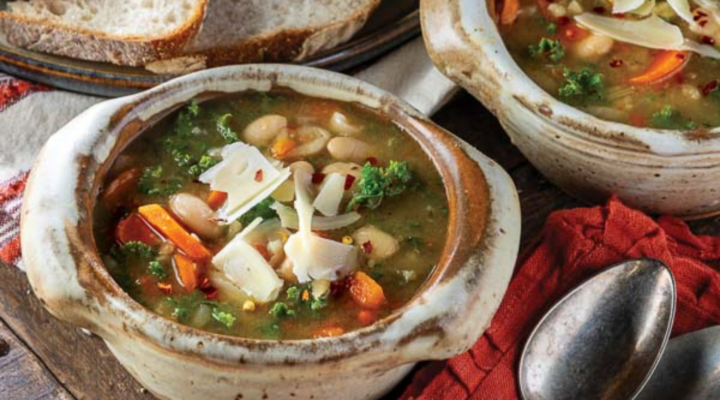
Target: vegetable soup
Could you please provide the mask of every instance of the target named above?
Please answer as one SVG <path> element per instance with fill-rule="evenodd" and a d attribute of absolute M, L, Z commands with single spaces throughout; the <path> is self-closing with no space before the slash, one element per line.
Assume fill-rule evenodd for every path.
<path fill-rule="evenodd" d="M 95 240 L 111 275 L 130 296 L 152 311 L 183 324 L 216 333 L 259 339 L 298 339 L 334 336 L 372 324 L 407 302 L 422 285 L 438 261 L 446 239 L 448 219 L 447 199 L 443 181 L 426 153 L 393 122 L 360 105 L 307 97 L 285 89 L 267 93 L 253 92 L 189 104 L 147 130 L 118 156 L 102 186 L 95 210 Z"/>
<path fill-rule="evenodd" d="M 527 75 L 546 91 L 562 101 L 601 118 L 641 127 L 687 130 L 720 126 L 720 51 L 716 48 L 720 41 L 720 4 L 715 0 L 499 0 L 491 0 L 491 10 L 496 10 L 499 29 L 511 54 Z"/>

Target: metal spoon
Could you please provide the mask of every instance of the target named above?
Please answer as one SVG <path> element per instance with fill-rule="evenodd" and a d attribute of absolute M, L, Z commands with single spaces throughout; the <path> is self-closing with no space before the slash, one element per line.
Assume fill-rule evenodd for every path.
<path fill-rule="evenodd" d="M 674 279 L 669 269 L 658 260 L 641 259 L 626 262 L 610 267 L 576 288 L 552 307 L 535 328 L 525 346 L 520 363 L 519 377 L 521 394 L 525 400 L 573 400 L 578 399 L 629 400 L 634 398 L 646 383 L 657 365 L 669 337 L 675 310 L 676 292 Z"/>
<path fill-rule="evenodd" d="M 636 400 L 715 400 L 720 399 L 720 325 L 674 338 L 670 341 L 653 376 Z"/>

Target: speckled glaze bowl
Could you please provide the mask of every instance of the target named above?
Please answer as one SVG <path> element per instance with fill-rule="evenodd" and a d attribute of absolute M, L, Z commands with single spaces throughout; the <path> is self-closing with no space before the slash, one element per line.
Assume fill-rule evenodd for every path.
<path fill-rule="evenodd" d="M 720 213 L 720 137 L 716 132 L 687 132 L 638 128 L 597 118 L 558 101 L 535 84 L 519 67 L 508 52 L 488 10 L 486 0 L 421 0 L 421 20 L 429 53 L 437 67 L 445 74 L 469 91 L 496 115 L 515 145 L 547 178 L 570 194 L 591 202 L 603 201 L 611 193 L 616 193 L 628 204 L 652 213 L 673 214 L 689 219 Z"/>
<path fill-rule="evenodd" d="M 380 397 L 396 384 L 418 360 L 447 358 L 468 349 L 486 329 L 501 300 L 509 282 L 519 246 L 520 215 L 517 194 L 509 177 L 498 165 L 433 124 L 401 100 L 362 81 L 334 73 L 302 67 L 275 65 L 249 65 L 209 70 L 183 77 L 144 93 L 99 104 L 72 121 L 48 141 L 33 168 L 23 203 L 21 234 L 24 258 L 33 291 L 56 317 L 92 331 L 104 339 L 119 361 L 149 390 L 162 399 L 217 400 L 254 399 L 368 399 Z M 405 306 L 371 326 L 333 338 L 291 341 L 253 340 L 213 334 L 183 326 L 148 311 L 123 292 L 106 271 L 95 247 L 92 229 L 92 211 L 101 180 L 117 154 L 146 127 L 195 97 L 205 98 L 249 90 L 267 91 L 274 87 L 289 88 L 308 95 L 357 102 L 378 110 L 405 128 L 410 139 L 417 141 L 434 162 L 445 181 L 450 209 L 448 236 L 439 264 L 417 295 Z"/>

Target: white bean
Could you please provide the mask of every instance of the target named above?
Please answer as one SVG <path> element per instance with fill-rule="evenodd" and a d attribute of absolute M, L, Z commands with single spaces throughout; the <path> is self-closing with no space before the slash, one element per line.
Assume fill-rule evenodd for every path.
<path fill-rule="evenodd" d="M 330 140 L 327 144 L 328 151 L 333 158 L 342 161 L 347 161 L 359 163 L 364 163 L 371 155 L 371 147 L 364 142 L 358 139 L 347 137 L 337 137 Z"/>
<path fill-rule="evenodd" d="M 267 145 L 282 131 L 287 127 L 287 118 L 280 115 L 270 114 L 259 118 L 252 122 L 245 128 L 243 136 L 245 141 L 256 146 L 263 146 Z"/>
<path fill-rule="evenodd" d="M 341 135 L 350 136 L 358 134 L 362 131 L 362 127 L 352 124 L 345 115 L 339 112 L 334 112 L 330 120 L 329 127 L 332 131 Z"/>
<path fill-rule="evenodd" d="M 577 43 L 574 48 L 574 51 L 577 57 L 587 60 L 593 60 L 610 52 L 614 44 L 614 40 L 612 38 L 605 36 L 593 34 L 582 40 Z"/>
<path fill-rule="evenodd" d="M 345 175 L 350 175 L 358 179 L 361 177 L 361 172 L 362 168 L 359 164 L 348 162 L 336 162 L 331 164 L 330 164 L 323 168 L 322 173 L 326 175 L 333 173 L 337 173 Z"/>
<path fill-rule="evenodd" d="M 290 152 L 289 157 L 304 157 L 314 155 L 319 153 L 323 150 L 330 139 L 332 135 L 326 130 L 317 126 L 302 126 L 296 131 L 295 136 L 302 144 L 296 147 Z"/>
<path fill-rule="evenodd" d="M 180 193 L 172 197 L 169 202 L 170 207 L 174 214 L 187 226 L 195 233 L 204 238 L 211 239 L 219 237 L 223 232 L 223 230 L 214 219 L 215 217 L 213 210 L 201 199 L 193 195 L 186 193 Z"/>
<path fill-rule="evenodd" d="M 303 170 L 307 172 L 307 173 L 311 175 L 314 173 L 314 169 L 313 165 L 306 161 L 296 161 L 296 162 L 291 163 L 290 168 L 293 173 L 297 170 Z"/>
<path fill-rule="evenodd" d="M 394 237 L 372 225 L 367 225 L 355 231 L 352 235 L 353 239 L 357 245 L 361 247 L 365 253 L 369 260 L 383 260 L 395 254 L 399 249 L 399 242 Z M 369 242 L 371 246 L 366 246 L 364 245 Z M 371 250 L 367 252 L 366 248 Z"/>

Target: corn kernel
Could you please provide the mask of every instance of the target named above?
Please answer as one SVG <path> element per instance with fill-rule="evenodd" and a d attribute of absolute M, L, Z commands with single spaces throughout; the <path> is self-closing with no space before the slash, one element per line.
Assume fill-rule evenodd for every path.
<path fill-rule="evenodd" d="M 344 236 L 342 239 L 342 243 L 348 245 L 352 244 L 353 242 L 353 238 L 349 236 Z"/>
<path fill-rule="evenodd" d="M 243 310 L 246 311 L 251 312 L 255 310 L 256 306 L 254 302 L 250 300 L 248 300 L 244 302 L 243 306 Z"/>

